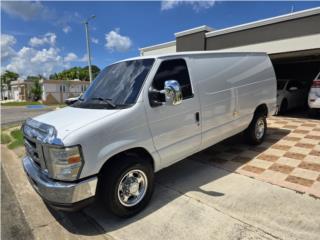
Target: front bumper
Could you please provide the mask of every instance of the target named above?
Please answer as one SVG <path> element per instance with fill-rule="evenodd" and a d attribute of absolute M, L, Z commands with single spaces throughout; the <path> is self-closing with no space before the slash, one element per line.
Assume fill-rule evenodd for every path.
<path fill-rule="evenodd" d="M 308 100 L 309 108 L 314 109 L 320 109 L 320 99 L 319 97 L 314 100 L 312 102 L 310 99 Z"/>
<path fill-rule="evenodd" d="M 29 181 L 33 187 L 44 200 L 54 207 L 65 210 L 69 209 L 74 210 L 79 206 L 83 207 L 85 202 L 86 203 L 95 196 L 97 184 L 97 176 L 77 182 L 66 182 L 56 181 L 49 178 L 43 173 L 39 167 L 35 165 L 32 159 L 28 156 L 25 156 L 22 161 L 24 170 L 28 177 Z"/>

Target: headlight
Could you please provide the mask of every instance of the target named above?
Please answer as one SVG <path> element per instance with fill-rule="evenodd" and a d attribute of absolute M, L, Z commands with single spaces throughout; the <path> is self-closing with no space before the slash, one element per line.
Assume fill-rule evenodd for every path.
<path fill-rule="evenodd" d="M 69 181 L 76 180 L 84 163 L 82 157 L 81 150 L 79 146 L 76 146 L 72 147 L 58 148 L 50 147 L 49 150 L 49 157 L 50 155 L 49 165 L 51 165 L 51 168 L 52 178 L 60 180 L 65 180 Z"/>

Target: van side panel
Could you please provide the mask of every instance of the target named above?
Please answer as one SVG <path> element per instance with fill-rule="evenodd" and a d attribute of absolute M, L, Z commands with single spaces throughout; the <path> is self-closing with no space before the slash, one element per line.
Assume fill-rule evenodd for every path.
<path fill-rule="evenodd" d="M 222 70 L 226 67 L 222 65 L 229 61 L 220 55 L 220 54 L 216 55 L 202 55 L 193 56 L 192 59 L 191 76 L 194 83 L 198 88 L 200 101 L 201 111 L 202 137 L 202 147 L 207 147 L 229 136 L 229 132 L 233 127 L 233 112 L 235 108 L 235 103 L 236 99 L 235 92 L 231 85 L 225 80 L 225 74 Z"/>
<path fill-rule="evenodd" d="M 276 81 L 271 62 L 266 54 L 256 53 L 245 53 L 241 54 L 237 53 L 233 54 L 213 53 L 214 54 L 198 55 L 192 56 L 192 80 L 198 88 L 200 93 L 201 116 L 202 126 L 202 148 L 207 147 L 242 131 L 249 125 L 257 106 L 264 103 L 274 112 L 273 106 L 276 104 Z"/>
<path fill-rule="evenodd" d="M 262 104 L 266 104 L 268 109 L 268 114 L 273 115 L 276 109 L 276 96 L 277 92 L 276 85 L 276 79 L 271 61 L 267 55 L 262 55 L 260 56 L 256 56 L 247 61 L 249 66 L 246 66 L 241 73 L 238 74 L 240 80 L 236 83 L 237 91 L 237 102 L 235 120 L 235 125 L 241 125 L 244 129 L 248 126 L 253 116 L 254 111 L 258 106 Z"/>

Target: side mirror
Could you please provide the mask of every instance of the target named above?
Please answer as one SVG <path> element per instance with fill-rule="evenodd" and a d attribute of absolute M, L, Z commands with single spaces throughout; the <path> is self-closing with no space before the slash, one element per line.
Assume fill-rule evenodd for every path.
<path fill-rule="evenodd" d="M 289 90 L 290 91 L 294 91 L 298 90 L 298 88 L 293 86 L 294 87 L 290 87 Z"/>
<path fill-rule="evenodd" d="M 182 103 L 182 93 L 180 85 L 177 80 L 168 80 L 164 82 L 164 89 L 165 90 L 159 91 L 165 95 L 165 101 L 167 105 L 173 106 L 178 105 Z"/>

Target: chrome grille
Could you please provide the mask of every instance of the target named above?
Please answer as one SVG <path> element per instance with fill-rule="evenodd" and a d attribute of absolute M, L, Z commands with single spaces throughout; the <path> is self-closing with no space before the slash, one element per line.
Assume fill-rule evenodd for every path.
<path fill-rule="evenodd" d="M 30 140 L 26 139 L 25 140 L 25 146 L 27 155 L 32 158 L 34 162 L 37 166 L 41 168 L 41 162 L 40 164 L 39 154 L 36 143 Z"/>
<path fill-rule="evenodd" d="M 27 155 L 32 159 L 36 166 L 37 166 L 43 170 L 46 170 L 46 166 L 43 153 L 43 148 L 41 144 L 35 140 L 31 139 L 25 137 L 24 142 Z"/>
<path fill-rule="evenodd" d="M 33 119 L 27 119 L 25 123 L 23 124 L 22 128 L 25 141 L 25 146 L 27 154 L 33 161 L 32 162 L 40 168 L 45 173 L 49 173 L 46 165 L 46 160 L 48 157 L 48 151 L 47 144 L 51 144 L 55 141 L 57 133 L 56 129 L 52 126 L 44 123 L 39 122 Z"/>

